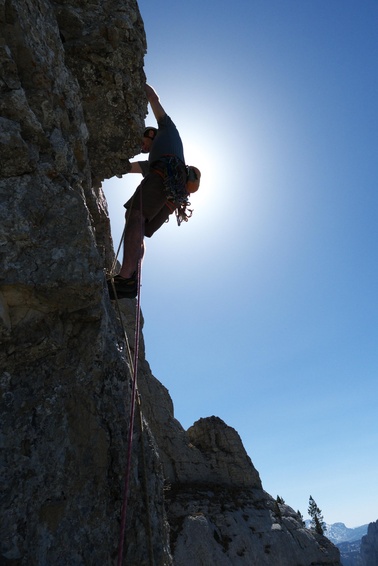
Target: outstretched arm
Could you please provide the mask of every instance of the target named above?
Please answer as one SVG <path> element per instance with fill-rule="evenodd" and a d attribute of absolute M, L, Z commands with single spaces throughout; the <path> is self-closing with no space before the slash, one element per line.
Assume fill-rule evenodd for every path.
<path fill-rule="evenodd" d="M 146 84 L 145 87 L 147 98 L 150 104 L 154 114 L 157 121 L 157 122 L 166 115 L 166 113 L 160 103 L 159 97 L 156 92 L 150 85 Z"/>

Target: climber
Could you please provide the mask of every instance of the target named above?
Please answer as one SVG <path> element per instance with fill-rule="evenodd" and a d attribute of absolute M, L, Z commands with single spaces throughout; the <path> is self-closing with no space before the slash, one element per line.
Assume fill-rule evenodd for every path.
<path fill-rule="evenodd" d="M 144 251 L 144 236 L 150 237 L 168 220 L 170 215 L 175 212 L 178 224 L 189 219 L 192 213 L 188 199 L 189 194 L 198 190 L 201 173 L 196 167 L 185 165 L 183 146 L 178 130 L 161 105 L 158 95 L 150 85 L 146 84 L 146 95 L 158 124 L 158 129 L 151 127 L 145 129 L 141 146 L 141 153 L 149 153 L 149 161 L 139 161 L 131 163 L 130 173 L 141 173 L 144 178 L 133 195 L 125 204 L 126 212 L 126 225 L 123 246 L 123 260 L 120 272 L 113 279 L 115 290 L 118 298 L 136 298 L 138 288 L 137 271 L 138 261 L 143 259 Z M 108 283 L 110 298 L 115 299 L 111 279 Z"/>

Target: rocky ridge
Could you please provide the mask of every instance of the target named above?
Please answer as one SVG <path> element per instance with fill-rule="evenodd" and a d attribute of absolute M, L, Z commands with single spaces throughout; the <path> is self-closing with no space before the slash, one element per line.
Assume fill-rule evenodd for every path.
<path fill-rule="evenodd" d="M 361 556 L 362 560 L 362 566 L 376 566 L 378 563 L 378 521 L 374 522 L 375 523 L 370 523 L 368 527 L 368 531 L 366 535 L 362 537 L 360 551 Z"/>
<path fill-rule="evenodd" d="M 120 300 L 120 312 L 109 302 L 104 275 L 114 261 L 106 203 L 101 188 L 101 180 L 127 172 L 130 158 L 136 154 L 146 115 L 143 60 L 147 45 L 142 20 L 135 0 L 0 0 L 0 196 L 0 253 L 2 268 L 0 278 L 0 314 L 1 462 L 0 565 L 112 565 L 117 557 L 131 391 L 130 369 L 123 327 L 133 351 L 134 339 L 135 301 Z M 263 490 L 260 478 L 235 431 L 216 416 L 199 420 L 186 432 L 175 418 L 169 392 L 152 374 L 145 356 L 142 335 L 137 382 L 143 405 L 134 429 L 131 479 L 126 530 L 125 562 L 131 566 L 156 565 L 197 566 L 201 564 L 279 566 L 339 565 L 339 552 L 328 540 L 304 528 L 299 516 L 288 506 L 279 504 Z"/>

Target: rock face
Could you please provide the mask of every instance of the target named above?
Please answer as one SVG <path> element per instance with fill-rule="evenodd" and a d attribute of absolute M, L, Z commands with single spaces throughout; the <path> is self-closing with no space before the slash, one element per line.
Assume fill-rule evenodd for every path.
<path fill-rule="evenodd" d="M 368 527 L 368 531 L 366 536 L 362 537 L 360 552 L 362 560 L 362 566 L 376 566 L 378 563 L 378 520 L 374 523 L 370 523 Z"/>
<path fill-rule="evenodd" d="M 126 350 L 134 348 L 135 300 L 120 300 L 120 312 L 109 300 L 104 277 L 114 260 L 106 203 L 101 188 L 101 180 L 128 171 L 128 158 L 137 153 L 147 107 L 144 91 L 143 59 L 146 49 L 143 25 L 135 0 L 0 0 L 0 260 L 0 384 L 1 394 L 0 433 L 1 459 L 0 564 L 16 566 L 112 565 L 116 562 L 127 452 L 131 391 L 131 363 Z M 306 530 L 290 506 L 280 505 L 262 489 L 261 481 L 236 432 L 216 417 L 199 420 L 186 432 L 176 420 L 168 391 L 151 375 L 141 335 L 138 381 L 142 402 L 135 419 L 126 522 L 124 560 L 129 566 L 172 565 L 339 565 L 339 552 L 328 540 Z"/>

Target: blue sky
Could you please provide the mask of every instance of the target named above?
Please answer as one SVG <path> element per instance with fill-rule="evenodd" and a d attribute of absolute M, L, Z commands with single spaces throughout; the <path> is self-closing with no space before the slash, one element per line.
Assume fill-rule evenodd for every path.
<path fill-rule="evenodd" d="M 139 0 L 149 44 L 144 71 L 182 135 L 187 163 L 197 165 L 202 170 L 201 189 L 191 200 L 195 212 L 189 222 L 178 227 L 173 219 L 149 240 L 143 268 L 142 302 L 146 355 L 154 375 L 168 388 L 175 406 L 175 416 L 186 429 L 201 417 L 216 415 L 238 431 L 246 449 L 261 476 L 264 489 L 307 516 L 308 498 L 312 495 L 328 523 L 342 522 L 351 527 L 378 520 L 378 433 L 377 429 L 378 317 L 377 217 L 378 203 L 378 5 L 377 1 L 321 0 L 252 0 L 184 2 Z M 123 205 L 140 181 L 137 175 L 104 182 L 114 241 L 117 248 L 123 227 Z M 145 123 L 154 125 L 153 115 Z"/>

